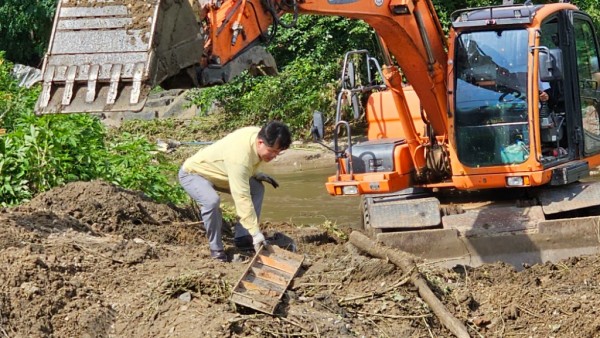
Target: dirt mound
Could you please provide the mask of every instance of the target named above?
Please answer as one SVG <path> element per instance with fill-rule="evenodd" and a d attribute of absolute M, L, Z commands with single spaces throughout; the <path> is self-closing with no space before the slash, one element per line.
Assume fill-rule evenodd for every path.
<path fill-rule="evenodd" d="M 275 316 L 257 313 L 249 309 L 233 307 L 229 301 L 231 290 L 246 268 L 247 262 L 220 263 L 209 257 L 207 242 L 198 225 L 176 208 L 154 203 L 140 194 L 118 188 L 103 182 L 79 182 L 55 189 L 37 197 L 26 206 L 0 211 L 0 337 L 225 337 L 248 336 L 273 337 L 447 337 L 451 336 L 409 282 L 409 277 L 389 262 L 366 257 L 345 241 L 344 233 L 335 228 L 297 227 L 292 224 L 262 224 L 273 242 L 296 250 L 305 256 L 305 263 L 283 298 Z M 549 337 L 600 337 L 599 303 L 600 257 L 592 256 L 551 264 L 536 265 L 518 273 L 504 264 L 493 264 L 475 268 L 438 269 L 425 265 L 419 267 L 433 290 L 454 316 L 467 326 L 471 336 L 499 337 L 516 336 Z M 233 246 L 230 238 L 224 238 L 229 258 L 245 258 L 244 254 Z"/>
<path fill-rule="evenodd" d="M 142 193 L 130 191 L 102 181 L 93 181 L 89 182 L 74 182 L 41 194 L 32 199 L 25 207 L 29 209 L 48 211 L 66 217 L 77 220 L 85 227 L 99 233 L 114 233 L 122 235 L 126 238 L 131 239 L 138 237 L 148 240 L 164 243 L 188 242 L 191 238 L 186 237 L 195 237 L 197 229 L 193 230 L 191 234 L 178 234 L 172 224 L 177 223 L 192 223 L 195 219 L 191 211 L 177 208 L 154 202 Z"/>
<path fill-rule="evenodd" d="M 498 337 L 523 335 L 539 337 L 600 337 L 600 318 L 596 315 L 600 309 L 599 275 L 600 257 L 595 256 L 568 259 L 557 264 L 549 263 L 537 265 L 517 273 L 513 268 L 502 263 L 491 264 L 474 269 L 460 267 L 438 276 L 439 280 L 446 289 L 444 292 L 447 306 L 458 315 L 465 314 L 464 318 L 473 328 L 486 337 Z"/>

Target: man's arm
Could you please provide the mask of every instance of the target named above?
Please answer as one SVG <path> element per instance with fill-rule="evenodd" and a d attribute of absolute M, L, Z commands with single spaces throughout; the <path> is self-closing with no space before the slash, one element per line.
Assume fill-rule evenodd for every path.
<path fill-rule="evenodd" d="M 241 225 L 248 230 L 251 235 L 257 234 L 260 230 L 258 223 L 258 219 L 252 201 L 249 182 L 251 174 L 250 169 L 243 165 L 238 163 L 226 163 L 230 189 L 231 193 L 236 209 L 237 214 L 240 218 Z"/>

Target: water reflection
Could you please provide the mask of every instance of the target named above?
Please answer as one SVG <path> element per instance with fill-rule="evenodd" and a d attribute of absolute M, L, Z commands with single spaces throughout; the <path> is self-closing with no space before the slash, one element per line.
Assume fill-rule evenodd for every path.
<path fill-rule="evenodd" d="M 361 216 L 359 208 L 360 197 L 334 197 L 329 195 L 324 187 L 327 177 L 335 173 L 335 169 L 329 168 L 320 168 L 287 173 L 274 174 L 280 185 L 279 189 L 274 189 L 268 185 L 263 206 L 262 221 L 282 222 L 288 222 L 300 225 L 309 225 L 322 224 L 326 219 L 344 226 L 357 227 L 361 226 Z"/>

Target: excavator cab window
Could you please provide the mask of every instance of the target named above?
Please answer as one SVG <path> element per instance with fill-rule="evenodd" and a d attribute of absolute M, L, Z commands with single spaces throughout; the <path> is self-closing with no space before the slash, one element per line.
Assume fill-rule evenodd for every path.
<path fill-rule="evenodd" d="M 456 139 L 459 160 L 465 165 L 477 167 L 522 163 L 529 158 L 529 134 L 526 91 L 527 86 L 528 34 L 527 30 L 503 30 L 466 32 L 459 35 L 456 45 L 455 66 L 456 81 L 455 86 L 455 117 Z"/>

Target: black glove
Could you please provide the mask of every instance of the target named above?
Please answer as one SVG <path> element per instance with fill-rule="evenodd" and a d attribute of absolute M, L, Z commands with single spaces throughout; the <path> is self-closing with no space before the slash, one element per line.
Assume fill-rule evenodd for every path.
<path fill-rule="evenodd" d="M 279 186 L 278 182 L 272 177 L 264 173 L 259 173 L 254 176 L 258 181 L 268 182 L 267 183 L 271 184 L 274 188 L 278 188 Z"/>

